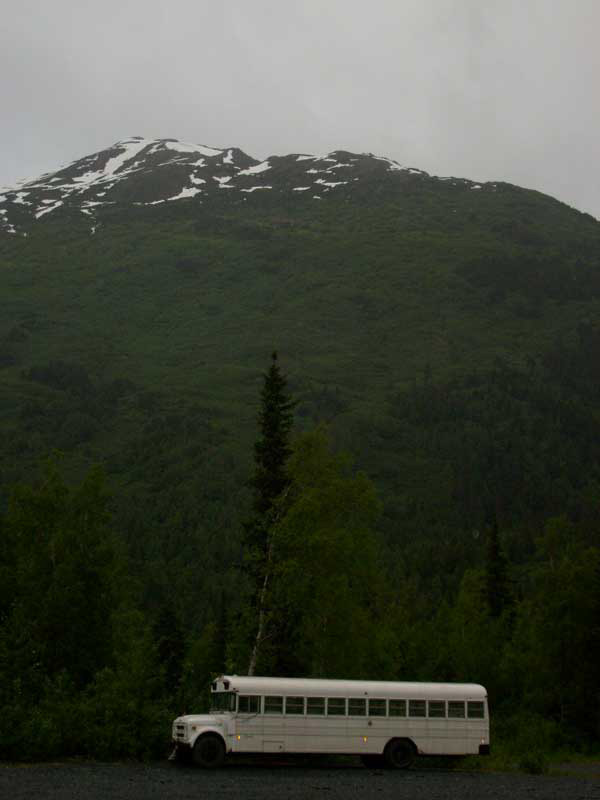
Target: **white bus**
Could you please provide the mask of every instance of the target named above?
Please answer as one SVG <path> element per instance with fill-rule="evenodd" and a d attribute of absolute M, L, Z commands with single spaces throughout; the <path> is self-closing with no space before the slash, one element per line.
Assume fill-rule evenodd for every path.
<path fill-rule="evenodd" d="M 228 754 L 288 753 L 293 754 L 358 754 L 366 766 L 408 767 L 417 755 L 489 754 L 489 723 L 487 693 L 483 686 L 475 684 L 302 679 L 224 675 L 213 682 L 211 688 L 211 712 L 207 715 L 186 715 L 176 718 L 171 729 L 176 757 L 181 760 L 190 760 L 202 767 L 220 767 Z"/>

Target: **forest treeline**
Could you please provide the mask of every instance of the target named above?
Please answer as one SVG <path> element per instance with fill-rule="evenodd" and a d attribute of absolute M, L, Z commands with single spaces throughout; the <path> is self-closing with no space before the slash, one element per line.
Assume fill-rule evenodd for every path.
<path fill-rule="evenodd" d="M 182 498 L 174 484 L 160 502 L 171 507 L 154 530 L 145 530 L 143 514 L 135 523 L 136 505 L 126 515 L 117 501 L 119 472 L 94 468 L 81 480 L 65 479 L 59 456 L 48 461 L 35 484 L 14 486 L 0 518 L 0 755 L 5 758 L 160 756 L 168 751 L 171 719 L 178 713 L 206 709 L 209 679 L 221 671 L 304 676 L 482 682 L 488 688 L 495 727 L 518 755 L 563 746 L 586 750 L 600 741 L 600 697 L 596 676 L 600 655 L 600 486 L 598 482 L 598 418 L 589 412 L 597 398 L 596 374 L 580 370 L 599 345 L 591 332 L 581 331 L 579 345 L 522 370 L 500 363 L 491 374 L 437 387 L 423 381 L 391 402 L 408 458 L 417 461 L 428 447 L 455 477 L 439 488 L 438 503 L 460 510 L 438 515 L 415 493 L 408 522 L 392 536 L 401 511 L 340 449 L 333 431 L 309 425 L 293 434 L 294 403 L 275 359 L 265 375 L 253 472 L 238 495 L 240 515 L 227 515 L 228 485 L 215 483 L 204 496 Z M 194 500 L 212 517 L 213 543 L 202 539 L 187 511 Z M 57 369 L 29 376 L 34 380 L 74 380 L 86 391 L 82 374 Z M 586 474 L 577 473 L 577 460 L 583 452 Z"/>

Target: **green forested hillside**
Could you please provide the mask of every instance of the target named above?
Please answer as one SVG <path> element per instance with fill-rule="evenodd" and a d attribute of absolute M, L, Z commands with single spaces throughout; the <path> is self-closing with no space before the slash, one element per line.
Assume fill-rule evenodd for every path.
<path fill-rule="evenodd" d="M 489 685 L 494 702 L 506 698 L 554 720 L 573 736 L 599 736 L 600 706 L 584 721 L 583 710 L 591 701 L 590 654 L 597 645 L 598 555 L 600 531 L 600 223 L 536 192 L 504 184 L 474 186 L 415 174 L 381 175 L 366 169 L 362 183 L 339 187 L 318 201 L 306 196 L 220 193 L 201 204 L 194 199 L 143 207 L 116 203 L 98 213 L 93 232 L 87 218 L 69 208 L 24 224 L 23 234 L 0 233 L 0 478 L 6 530 L 21 543 L 23 531 L 46 525 L 39 509 L 30 526 L 8 501 L 15 483 L 36 484 L 48 454 L 60 450 L 59 470 L 68 486 L 78 487 L 91 465 L 101 464 L 106 474 L 105 530 L 110 530 L 119 613 L 135 628 L 131 615 L 141 614 L 147 634 L 136 655 L 167 670 L 162 691 L 169 697 L 198 691 L 211 671 L 236 666 L 230 645 L 245 596 L 240 527 L 250 508 L 249 486 L 262 375 L 272 349 L 277 349 L 294 398 L 296 434 L 326 424 L 334 451 L 347 451 L 376 487 L 381 507 L 372 528 L 385 581 L 378 603 L 392 602 L 397 639 L 391 645 L 380 614 L 382 639 L 396 656 L 376 662 L 384 677 L 477 680 Z M 485 591 L 493 519 L 507 565 L 502 615 L 487 617 Z M 85 702 L 105 702 L 120 674 L 110 656 L 97 658 L 114 672 L 90 677 L 83 665 L 60 679 L 97 687 Z M 551 680 L 558 669 L 571 694 L 567 699 L 527 683 L 534 672 Z M 27 552 L 16 547 L 6 557 L 5 574 L 20 574 Z M 15 622 L 8 593 L 4 596 L 4 637 Z M 74 502 L 63 486 L 60 517 Z M 52 588 L 55 563 L 39 567 Z M 128 750 L 123 742 L 103 745 L 107 752 Z M 352 671 L 343 658 L 329 669 Z M 47 691 L 34 682 L 38 699 Z"/>

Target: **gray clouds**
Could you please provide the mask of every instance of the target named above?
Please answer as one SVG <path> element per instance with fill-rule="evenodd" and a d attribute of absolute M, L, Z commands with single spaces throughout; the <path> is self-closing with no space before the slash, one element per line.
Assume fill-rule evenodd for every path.
<path fill-rule="evenodd" d="M 451 174 L 478 180 L 505 180 L 541 190 L 600 218 L 599 55 L 600 4 L 595 0 L 319 0 L 223 0 L 211 3 L 204 0 L 103 0 L 5 0 L 0 33 L 0 185 L 51 169 L 131 135 L 170 137 L 222 147 L 235 144 L 257 158 L 292 152 L 324 152 L 339 148 L 383 154 L 438 175 Z"/>

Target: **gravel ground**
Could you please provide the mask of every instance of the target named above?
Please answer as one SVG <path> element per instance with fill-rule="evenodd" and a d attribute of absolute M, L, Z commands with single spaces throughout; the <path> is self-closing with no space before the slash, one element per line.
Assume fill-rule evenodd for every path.
<path fill-rule="evenodd" d="M 164 762 L 149 764 L 106 764 L 88 762 L 26 765 L 0 764 L 0 800 L 105 800 L 148 800 L 167 798 L 207 800 L 211 798 L 269 799 L 278 800 L 324 797 L 328 798 L 393 800 L 480 800 L 600 800 L 600 782 L 596 777 L 548 776 L 466 772 L 416 767 L 406 771 L 368 770 L 359 765 L 336 766 L 324 765 L 231 764 L 217 771 L 205 771 Z"/>

